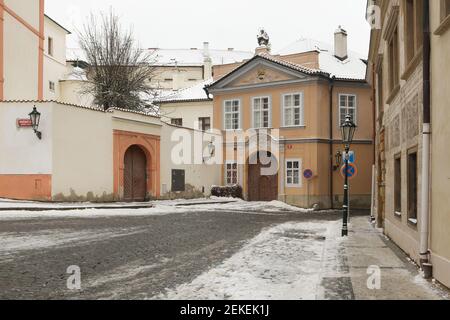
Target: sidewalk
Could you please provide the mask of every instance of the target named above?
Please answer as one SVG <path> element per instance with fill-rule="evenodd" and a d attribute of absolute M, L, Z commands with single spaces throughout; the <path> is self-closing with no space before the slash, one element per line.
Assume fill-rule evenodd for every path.
<path fill-rule="evenodd" d="M 151 299 L 190 299 L 210 300 L 215 299 L 238 300 L 393 300 L 410 300 L 414 299 L 427 300 L 449 299 L 448 291 L 433 283 L 425 280 L 421 277 L 416 266 L 409 262 L 406 256 L 369 223 L 368 217 L 352 217 L 349 238 L 341 238 L 341 221 L 316 221 L 284 223 L 264 230 L 230 258 L 199 276 L 191 282 L 181 285 Z M 367 284 L 378 284 L 369 280 L 371 276 L 367 270 L 379 270 L 379 286 L 370 288 Z"/>
<path fill-rule="evenodd" d="M 324 250 L 324 255 L 321 275 L 323 291 L 319 293 L 318 298 L 322 299 L 391 300 L 413 300 L 417 299 L 424 300 L 449 299 L 448 291 L 441 286 L 426 280 L 420 274 L 417 266 L 393 243 L 379 231 L 370 224 L 367 217 L 355 217 L 351 219 L 350 233 L 348 239 L 342 239 L 340 227 L 332 229 L 327 238 Z M 378 284 L 370 276 L 379 270 L 380 274 L 380 280 Z"/>

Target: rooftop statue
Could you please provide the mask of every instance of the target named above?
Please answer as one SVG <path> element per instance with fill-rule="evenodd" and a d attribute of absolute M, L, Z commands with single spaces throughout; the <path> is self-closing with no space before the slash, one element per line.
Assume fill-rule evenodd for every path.
<path fill-rule="evenodd" d="M 266 31 L 262 28 L 261 27 L 259 34 L 257 36 L 259 46 L 267 46 L 269 45 L 269 41 L 270 39 Z"/>

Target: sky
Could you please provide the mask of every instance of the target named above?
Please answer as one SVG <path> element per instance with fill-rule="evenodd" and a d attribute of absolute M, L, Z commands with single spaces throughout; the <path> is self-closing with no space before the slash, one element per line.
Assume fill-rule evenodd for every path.
<path fill-rule="evenodd" d="M 46 13 L 71 31 L 81 30 L 83 24 L 90 13 L 108 12 L 111 7 L 119 15 L 124 26 L 132 28 L 136 39 L 142 48 L 201 48 L 204 42 L 209 42 L 211 48 L 218 49 L 234 48 L 238 50 L 254 51 L 257 44 L 256 36 L 261 26 L 266 29 L 271 39 L 273 53 L 302 37 L 307 37 L 333 44 L 334 30 L 341 24 L 347 31 L 349 38 L 349 49 L 366 56 L 368 51 L 370 28 L 365 19 L 365 8 L 367 0 L 247 0 L 78 0 L 46 0 Z M 72 35 L 68 40 L 68 47 L 77 47 L 76 36 Z"/>

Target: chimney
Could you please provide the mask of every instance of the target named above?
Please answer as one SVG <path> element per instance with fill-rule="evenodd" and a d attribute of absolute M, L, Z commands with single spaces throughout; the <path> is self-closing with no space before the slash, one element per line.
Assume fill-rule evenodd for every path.
<path fill-rule="evenodd" d="M 209 42 L 204 42 L 203 45 L 203 54 L 204 58 L 203 73 L 203 79 L 206 80 L 211 78 L 212 76 L 212 59 L 210 55 L 209 44 Z"/>
<path fill-rule="evenodd" d="M 334 35 L 335 39 L 335 57 L 343 61 L 347 59 L 348 58 L 347 41 L 347 32 L 340 26 L 339 26 Z"/>

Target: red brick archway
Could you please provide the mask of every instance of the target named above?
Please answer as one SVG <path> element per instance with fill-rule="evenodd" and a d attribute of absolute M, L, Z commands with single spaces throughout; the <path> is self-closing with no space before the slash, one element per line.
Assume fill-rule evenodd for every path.
<path fill-rule="evenodd" d="M 158 136 L 118 130 L 114 130 L 114 144 L 113 148 L 114 156 L 114 193 L 120 200 L 124 199 L 124 181 L 125 159 L 125 154 L 130 147 L 135 146 L 139 146 L 146 155 L 147 184 L 147 193 L 149 197 L 156 198 L 160 196 L 160 137 Z"/>

